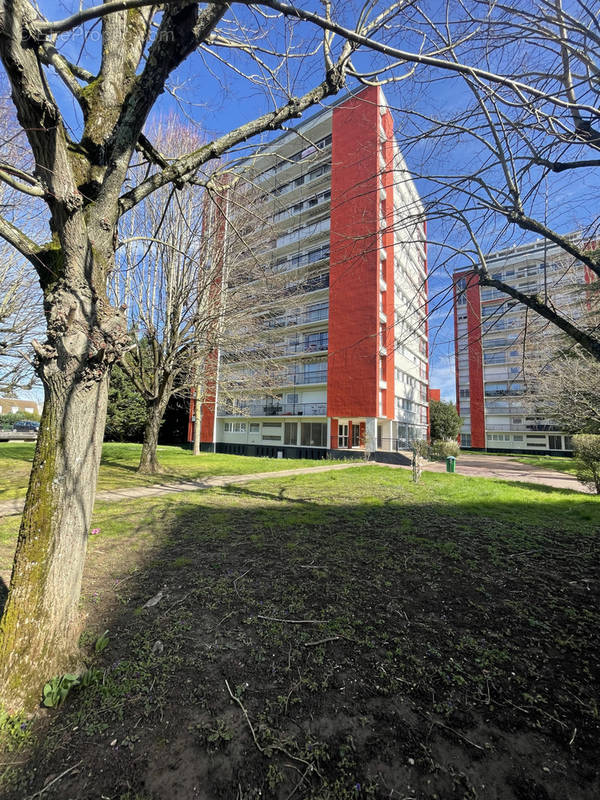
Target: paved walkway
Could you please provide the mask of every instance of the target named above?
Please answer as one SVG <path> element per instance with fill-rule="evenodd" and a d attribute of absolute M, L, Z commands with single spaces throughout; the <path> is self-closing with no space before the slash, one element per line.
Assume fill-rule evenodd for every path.
<path fill-rule="evenodd" d="M 586 493 L 591 492 L 573 476 L 553 470 L 520 463 L 504 456 L 462 454 L 457 461 L 456 471 L 459 475 L 494 478 L 513 481 L 539 484 Z M 97 492 L 96 500 L 114 502 L 124 499 L 152 497 L 168 494 L 206 489 L 264 479 L 345 469 L 375 463 L 358 460 L 350 463 L 329 463 L 323 466 L 258 473 L 224 476 L 215 476 L 196 481 L 191 480 L 172 483 L 162 483 L 149 486 L 141 486 Z M 24 497 L 0 503 L 0 517 L 21 514 L 24 503 Z M 445 462 L 425 462 L 424 471 L 445 472 Z M 403 465 L 377 464 L 379 466 L 408 469 L 412 467 Z"/>
<path fill-rule="evenodd" d="M 456 461 L 456 474 L 467 476 L 495 478 L 504 480 L 540 484 L 556 488 L 566 489 L 586 493 L 592 492 L 578 481 L 574 476 L 554 470 L 518 462 L 509 457 L 500 455 L 481 455 L 464 453 Z M 427 462 L 422 468 L 427 471 L 445 472 L 445 462 Z"/>
<path fill-rule="evenodd" d="M 311 467 L 270 472 L 208 477 L 202 480 L 191 480 L 172 483 L 161 483 L 148 486 L 139 486 L 120 489 L 101 491 L 96 494 L 96 500 L 114 502 L 124 499 L 132 499 L 158 496 L 168 494 L 206 489 L 257 480 L 344 469 L 365 465 L 366 461 L 358 460 L 354 462 L 336 463 L 330 462 L 323 466 Z M 16 515 L 21 514 L 24 504 L 24 498 L 18 498 L 13 500 L 0 503 L 0 517 Z"/>

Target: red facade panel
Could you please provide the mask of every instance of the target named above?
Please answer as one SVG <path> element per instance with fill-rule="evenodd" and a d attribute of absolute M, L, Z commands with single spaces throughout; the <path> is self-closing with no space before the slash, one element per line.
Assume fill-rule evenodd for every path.
<path fill-rule="evenodd" d="M 485 415 L 482 340 L 480 290 L 477 275 L 471 272 L 467 278 L 467 316 L 468 338 L 470 411 L 471 423 L 471 446 L 475 448 L 486 448 L 485 429 Z"/>
<path fill-rule="evenodd" d="M 457 404 L 458 411 L 461 412 L 458 379 L 458 357 L 459 349 L 464 348 L 464 342 L 458 343 L 457 314 L 457 302 L 456 282 L 463 277 L 466 281 L 467 329 L 467 340 L 466 344 L 468 353 L 471 432 L 471 447 L 484 449 L 486 447 L 484 386 L 480 288 L 477 275 L 472 270 L 454 274 L 454 308 Z"/>
<path fill-rule="evenodd" d="M 382 339 L 382 344 L 386 349 L 384 378 L 387 384 L 387 389 L 384 394 L 384 403 L 380 415 L 393 420 L 395 416 L 394 335 L 395 313 L 394 282 L 394 187 L 393 152 L 393 118 L 388 108 L 385 113 L 381 114 L 381 124 L 384 137 L 380 143 L 381 160 L 384 164 L 380 179 L 385 198 L 380 197 L 380 215 L 385 224 L 381 233 L 381 247 L 386 256 L 380 267 L 381 274 L 386 283 L 385 297 L 383 299 L 383 309 L 386 316 L 385 335 Z"/>
<path fill-rule="evenodd" d="M 374 417 L 378 415 L 378 401 L 379 263 L 377 230 L 379 213 L 379 169 L 378 105 L 379 89 L 370 86 L 358 96 L 350 98 L 335 108 L 332 113 L 331 223 L 330 232 L 330 288 L 328 382 L 327 393 L 328 417 Z"/>

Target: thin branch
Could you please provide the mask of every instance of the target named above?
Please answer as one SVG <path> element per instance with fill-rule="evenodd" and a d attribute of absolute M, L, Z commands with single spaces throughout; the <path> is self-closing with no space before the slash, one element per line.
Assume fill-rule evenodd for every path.
<path fill-rule="evenodd" d="M 519 93 L 529 95 L 537 99 L 546 100 L 564 108 L 585 111 L 596 116 L 600 116 L 598 108 L 583 104 L 575 104 L 511 78 L 458 62 L 452 62 L 432 56 L 424 55 L 402 50 L 376 41 L 369 37 L 326 19 L 319 15 L 276 0 L 238 0 L 247 5 L 259 5 L 269 7 L 285 15 L 312 23 L 323 29 L 336 33 L 349 42 L 392 57 L 410 62 L 431 66 L 473 77 L 508 87 Z"/>
<path fill-rule="evenodd" d="M 105 4 L 88 8 L 61 20 L 54 22 L 42 22 L 37 24 L 38 31 L 43 34 L 49 34 L 62 33 L 77 27 L 87 21 L 99 18 L 115 12 L 146 6 L 159 5 L 155 0 L 114 0 Z M 175 2 L 175 0 L 162 0 L 161 5 L 170 2 Z"/>

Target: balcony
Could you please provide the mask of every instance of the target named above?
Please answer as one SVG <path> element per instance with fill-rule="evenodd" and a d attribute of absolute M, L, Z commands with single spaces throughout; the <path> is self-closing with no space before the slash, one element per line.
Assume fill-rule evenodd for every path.
<path fill-rule="evenodd" d="M 556 431 L 560 431 L 560 427 L 556 423 L 546 422 L 530 423 L 512 423 L 500 424 L 498 423 L 486 424 L 486 431 L 495 432 L 506 432 L 510 431 L 519 432 L 533 432 Z"/>
<path fill-rule="evenodd" d="M 307 340 L 300 342 L 294 342 L 283 346 L 282 351 L 283 355 L 288 355 L 312 353 L 317 353 L 327 351 L 328 347 L 328 336 L 326 334 L 315 340 Z"/>
<path fill-rule="evenodd" d="M 326 416 L 327 403 L 286 403 L 282 402 L 277 404 L 251 404 L 241 405 L 236 408 L 230 408 L 222 407 L 218 409 L 217 416 L 227 417 L 234 416 L 260 417 L 267 416 Z"/>
<path fill-rule="evenodd" d="M 319 370 L 296 373 L 290 373 L 282 376 L 280 385 L 286 386 L 291 385 L 295 386 L 300 385 L 326 383 L 327 381 L 327 369 Z"/>
<path fill-rule="evenodd" d="M 282 317 L 278 317 L 273 319 L 267 320 L 266 327 L 270 329 L 275 328 L 293 326 L 312 323 L 328 319 L 328 308 L 323 308 L 314 310 L 292 314 Z"/>

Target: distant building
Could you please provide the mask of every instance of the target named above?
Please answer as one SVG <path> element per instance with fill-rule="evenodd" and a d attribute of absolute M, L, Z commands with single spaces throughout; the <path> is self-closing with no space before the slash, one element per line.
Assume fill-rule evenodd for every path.
<path fill-rule="evenodd" d="M 216 400 L 202 403 L 201 446 L 223 452 L 320 458 L 332 451 L 395 451 L 406 448 L 412 440 L 428 437 L 428 365 L 426 226 L 420 198 L 409 176 L 393 134 L 393 119 L 381 88 L 371 86 L 328 107 L 269 144 L 239 168 L 246 179 L 264 193 L 267 212 L 275 227 L 273 246 L 268 255 L 278 273 L 290 273 L 290 284 L 306 289 L 301 306 L 276 318 L 265 318 L 265 328 L 281 331 L 281 364 L 285 365 L 280 386 L 266 396 L 240 396 L 236 403 L 227 405 Z M 195 412 L 193 399 L 190 420 Z"/>
<path fill-rule="evenodd" d="M 24 400 L 13 398 L 0 398 L 0 414 L 6 414 L 22 412 L 29 413 L 40 415 L 40 409 L 36 401 L 30 399 Z"/>
<path fill-rule="evenodd" d="M 440 389 L 436 389 L 430 388 L 429 391 L 429 399 L 430 403 L 432 401 L 441 402 L 441 391 Z"/>
<path fill-rule="evenodd" d="M 531 399 L 525 397 L 527 375 L 532 366 L 532 350 L 538 342 L 553 335 L 556 329 L 513 299 L 493 288 L 480 287 L 473 269 L 454 272 L 454 311 L 457 408 L 463 420 L 460 437 L 461 446 L 466 448 L 546 454 L 566 454 L 572 450 L 571 439 L 553 420 L 534 415 Z M 562 249 L 542 240 L 493 253 L 485 258 L 492 277 L 503 280 L 526 294 L 546 293 L 560 312 L 575 319 L 582 315 L 583 285 L 592 281 L 592 274 L 584 265 L 566 256 Z"/>

